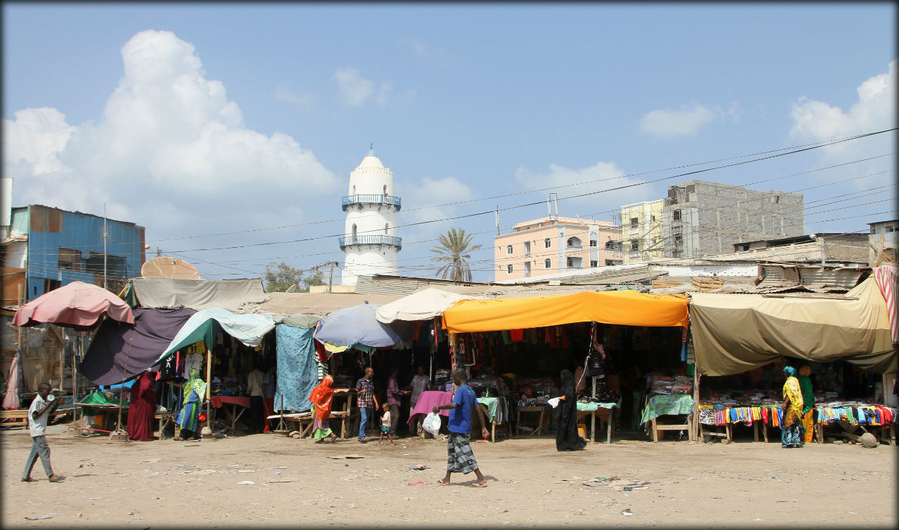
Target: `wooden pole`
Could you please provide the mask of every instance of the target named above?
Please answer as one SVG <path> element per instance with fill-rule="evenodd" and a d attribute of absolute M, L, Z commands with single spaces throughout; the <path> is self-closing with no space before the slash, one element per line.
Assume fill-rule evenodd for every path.
<path fill-rule="evenodd" d="M 693 396 L 694 400 L 693 415 L 693 427 L 690 434 L 691 441 L 699 439 L 699 394 L 700 376 L 698 367 L 695 363 L 695 353 L 694 355 L 694 387 Z"/>
<path fill-rule="evenodd" d="M 451 369 L 454 370 L 458 367 L 457 363 L 458 353 L 458 338 L 456 333 L 450 333 L 449 335 L 451 354 Z"/>
<path fill-rule="evenodd" d="M 60 349 L 60 366 L 59 371 L 60 381 L 59 385 L 60 397 L 65 393 L 63 388 L 64 384 L 64 366 L 65 346 L 63 341 L 63 345 Z M 49 333 L 52 324 L 48 324 L 47 333 Z"/>
<path fill-rule="evenodd" d="M 206 382 L 206 396 L 207 403 L 206 410 L 207 424 L 206 426 L 212 435 L 211 422 L 211 370 L 212 352 L 211 348 L 207 345 Z"/>

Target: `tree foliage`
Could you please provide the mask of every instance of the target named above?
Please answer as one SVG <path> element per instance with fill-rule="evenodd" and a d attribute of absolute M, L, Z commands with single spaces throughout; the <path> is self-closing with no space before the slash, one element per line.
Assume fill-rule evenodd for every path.
<path fill-rule="evenodd" d="M 480 249 L 483 245 L 470 245 L 474 234 L 466 233 L 464 229 L 457 230 L 453 228 L 446 233 L 439 236 L 439 244 L 430 250 L 438 256 L 430 258 L 432 261 L 442 263 L 436 273 L 444 279 L 448 278 L 455 282 L 470 282 L 472 278 L 471 270 L 466 260 L 472 259 L 470 253 Z"/>
<path fill-rule="evenodd" d="M 297 292 L 308 292 L 310 286 L 316 286 L 324 284 L 323 272 L 315 268 L 308 271 L 292 267 L 283 262 L 279 263 L 272 262 L 267 266 L 264 281 L 265 288 L 266 292 L 285 292 L 293 285 L 297 285 Z"/>

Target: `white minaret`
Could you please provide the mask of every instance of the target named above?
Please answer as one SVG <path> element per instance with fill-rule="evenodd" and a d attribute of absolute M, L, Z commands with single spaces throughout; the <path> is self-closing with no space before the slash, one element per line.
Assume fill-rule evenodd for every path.
<path fill-rule="evenodd" d="M 388 275 L 398 275 L 397 255 L 402 246 L 402 239 L 396 235 L 397 213 L 401 207 L 400 197 L 394 195 L 393 176 L 391 171 L 383 165 L 372 149 L 357 167 L 350 175 L 349 195 L 342 198 L 342 209 L 346 214 L 345 235 L 339 239 L 340 248 L 345 252 L 345 265 L 341 278 L 342 285 L 355 285 L 358 277 L 377 274 Z"/>

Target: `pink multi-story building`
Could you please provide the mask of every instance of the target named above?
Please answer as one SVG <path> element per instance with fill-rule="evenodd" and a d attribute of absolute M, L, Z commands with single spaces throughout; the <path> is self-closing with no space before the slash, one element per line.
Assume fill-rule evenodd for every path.
<path fill-rule="evenodd" d="M 565 271 L 622 264 L 620 227 L 615 226 L 612 222 L 594 221 L 585 221 L 575 218 L 550 216 L 516 224 L 512 232 L 495 238 L 495 281 L 513 280 L 553 274 Z"/>

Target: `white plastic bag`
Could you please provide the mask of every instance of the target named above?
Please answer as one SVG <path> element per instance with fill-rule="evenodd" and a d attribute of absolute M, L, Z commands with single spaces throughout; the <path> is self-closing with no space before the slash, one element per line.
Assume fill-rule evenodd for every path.
<path fill-rule="evenodd" d="M 427 415 L 422 424 L 422 428 L 427 432 L 433 435 L 434 437 L 438 436 L 441 425 L 441 420 L 439 415 L 432 412 Z"/>
<path fill-rule="evenodd" d="M 554 408 L 558 407 L 560 401 L 559 397 L 555 397 L 548 400 L 547 399 L 547 403 L 551 405 L 553 409 Z"/>

